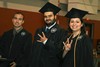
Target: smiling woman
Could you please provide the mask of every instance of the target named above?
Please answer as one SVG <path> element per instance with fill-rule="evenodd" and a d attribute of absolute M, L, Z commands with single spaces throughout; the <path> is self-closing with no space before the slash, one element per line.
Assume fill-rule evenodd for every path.
<path fill-rule="evenodd" d="M 63 61 L 61 65 L 63 65 L 60 67 L 67 67 L 65 66 L 70 67 L 93 67 L 93 58 L 92 53 L 93 55 L 92 50 L 92 42 L 91 40 L 86 34 L 85 26 L 83 21 L 83 17 L 87 14 L 89 13 L 86 11 L 81 10 L 79 9 L 73 8 L 66 14 L 66 18 L 67 17 L 69 18 L 68 27 L 68 31 L 72 33 L 68 35 L 65 34 L 62 40 L 63 44 L 61 45 L 63 45 L 62 49 L 63 49 L 62 53 L 63 51 L 62 56 L 63 60 L 60 61 Z"/>

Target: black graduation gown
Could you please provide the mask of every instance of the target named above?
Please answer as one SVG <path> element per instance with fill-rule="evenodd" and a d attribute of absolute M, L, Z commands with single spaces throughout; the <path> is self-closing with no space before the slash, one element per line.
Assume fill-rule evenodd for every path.
<path fill-rule="evenodd" d="M 1 35 L 0 37 L 0 42 L 1 40 Z"/>
<path fill-rule="evenodd" d="M 30 62 L 30 57 L 32 49 L 32 36 L 29 32 L 24 29 L 23 29 L 18 33 L 14 36 L 13 33 L 13 29 L 10 30 L 4 33 L 1 39 L 0 46 L 0 56 L 1 54 L 3 58 L 7 58 L 7 60 L 11 61 L 15 61 L 17 65 L 17 67 L 28 67 L 28 66 Z"/>
<path fill-rule="evenodd" d="M 76 67 L 93 67 L 93 58 L 92 47 L 93 45 L 90 38 L 86 35 L 84 34 L 83 36 L 81 33 L 81 37 L 78 39 L 76 47 Z M 77 36 L 71 40 L 73 40 L 72 46 L 71 44 L 71 49 L 65 56 L 62 60 L 61 62 L 61 64 L 62 62 L 61 67 L 74 67 L 74 49 L 75 43 Z M 67 35 L 65 35 L 65 37 L 63 41 L 66 41 Z"/>
<path fill-rule="evenodd" d="M 49 32 L 45 32 L 45 27 L 38 29 L 34 37 L 34 42 L 33 46 L 34 46 L 33 50 L 33 54 L 32 63 L 31 67 L 58 67 L 59 63 L 59 60 L 56 55 L 57 55 L 58 50 L 59 52 L 58 45 L 59 43 L 62 36 L 63 36 L 64 30 L 57 25 L 59 24 L 57 24 L 51 28 Z M 46 36 L 48 39 L 48 40 L 45 45 L 42 43 L 36 41 L 40 39 L 38 35 L 37 34 L 43 35 L 42 34 L 42 32 L 44 32 Z"/>

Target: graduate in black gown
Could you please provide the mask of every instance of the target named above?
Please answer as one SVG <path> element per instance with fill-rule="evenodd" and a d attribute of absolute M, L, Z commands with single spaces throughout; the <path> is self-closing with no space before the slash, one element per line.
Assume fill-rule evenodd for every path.
<path fill-rule="evenodd" d="M 34 38 L 34 42 L 33 46 L 34 46 L 33 50 L 33 54 L 32 63 L 30 67 L 58 67 L 59 63 L 59 60 L 56 55 L 57 55 L 58 51 L 59 51 L 58 47 L 58 43 L 59 43 L 62 36 L 64 32 L 64 29 L 63 29 L 57 24 L 56 19 L 56 14 L 60 11 L 60 7 L 59 9 L 58 7 L 54 5 L 49 2 L 48 2 L 38 11 L 42 13 L 43 13 L 44 17 L 44 20 L 46 24 L 45 26 L 37 30 L 35 35 Z"/>
<path fill-rule="evenodd" d="M 22 25 L 24 22 L 24 15 L 22 13 L 18 12 L 16 13 L 15 13 L 12 19 L 13 25 L 14 26 L 12 30 L 11 28 L 9 31 L 4 32 L 4 33 L 1 38 L 0 47 L 0 54 L 2 57 L 3 58 L 7 58 L 3 60 L 0 60 L 0 67 L 28 67 L 30 62 L 30 57 L 32 49 L 31 50 L 32 46 L 32 37 L 31 33 L 30 33 L 23 28 Z"/>
<path fill-rule="evenodd" d="M 88 36 L 87 34 L 86 36 L 85 26 L 83 21 L 82 20 L 83 17 L 88 13 L 87 11 L 83 11 L 79 9 L 73 8 L 66 14 L 67 15 L 65 16 L 69 18 L 68 27 L 69 35 L 64 35 L 62 43 L 64 45 L 62 49 L 63 49 L 62 57 L 60 66 L 63 67 L 93 67 L 93 54 L 92 49 L 93 51 L 92 47 L 93 45 L 91 40 Z"/>

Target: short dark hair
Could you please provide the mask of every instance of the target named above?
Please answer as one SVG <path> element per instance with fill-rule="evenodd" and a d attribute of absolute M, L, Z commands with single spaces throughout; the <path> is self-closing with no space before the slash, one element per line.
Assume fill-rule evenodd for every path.
<path fill-rule="evenodd" d="M 24 19 L 24 14 L 21 12 L 16 12 L 13 16 L 13 17 L 17 14 L 21 14 L 23 17 L 23 21 Z"/>

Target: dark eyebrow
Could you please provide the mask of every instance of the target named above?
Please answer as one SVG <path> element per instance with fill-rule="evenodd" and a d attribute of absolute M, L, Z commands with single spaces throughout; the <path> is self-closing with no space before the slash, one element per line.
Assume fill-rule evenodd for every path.
<path fill-rule="evenodd" d="M 23 20 L 23 18 L 12 17 L 15 19 Z"/>

